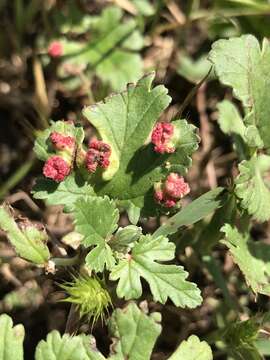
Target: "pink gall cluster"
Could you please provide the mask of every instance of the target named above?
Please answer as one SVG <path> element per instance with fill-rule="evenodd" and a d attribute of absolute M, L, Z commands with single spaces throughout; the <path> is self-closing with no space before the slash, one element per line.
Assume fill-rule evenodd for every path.
<path fill-rule="evenodd" d="M 97 167 L 100 167 L 104 169 L 108 167 L 110 163 L 109 156 L 110 158 L 111 152 L 111 148 L 109 145 L 102 141 L 100 141 L 95 138 L 89 142 L 89 148 L 86 155 L 86 167 L 89 172 L 93 173 L 96 171 Z"/>
<path fill-rule="evenodd" d="M 49 158 L 45 163 L 45 164 L 43 168 L 43 172 L 44 176 L 52 179 L 57 182 L 61 182 L 62 181 L 69 175 L 71 168 L 71 167 L 62 157 L 55 155 Z"/>
<path fill-rule="evenodd" d="M 155 189 L 154 197 L 157 202 L 165 207 L 170 208 L 175 207 L 181 198 L 182 198 L 190 192 L 190 187 L 185 181 L 183 177 L 178 175 L 177 173 L 170 173 L 163 184 L 160 183 L 156 184 Z"/>
<path fill-rule="evenodd" d="M 58 132 L 52 132 L 49 137 L 50 140 L 56 152 L 56 154 L 47 159 L 45 163 L 43 168 L 43 172 L 44 176 L 54 180 L 54 181 L 59 182 L 63 181 L 70 173 L 72 166 L 73 158 L 75 150 L 75 138 L 71 136 L 65 135 Z"/>
<path fill-rule="evenodd" d="M 158 122 L 155 126 L 152 132 L 151 139 L 151 141 L 154 145 L 154 151 L 161 154 L 168 153 L 172 153 L 175 151 L 175 147 L 168 144 L 172 137 L 174 133 L 174 126 L 170 123 L 162 122 Z"/>
<path fill-rule="evenodd" d="M 58 41 L 54 41 L 52 42 L 51 42 L 48 48 L 48 54 L 53 58 L 57 58 L 63 55 L 63 45 Z"/>
<path fill-rule="evenodd" d="M 74 137 L 70 136 L 65 136 L 57 132 L 52 132 L 50 135 L 50 139 L 55 149 L 60 150 L 68 149 L 73 150 L 75 145 L 75 141 Z"/>

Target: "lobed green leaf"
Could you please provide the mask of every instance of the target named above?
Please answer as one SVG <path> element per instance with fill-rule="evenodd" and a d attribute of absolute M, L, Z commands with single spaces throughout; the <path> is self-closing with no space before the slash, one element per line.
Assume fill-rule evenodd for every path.
<path fill-rule="evenodd" d="M 8 315 L 4 314 L 0 316 L 0 360 L 23 360 L 23 342 L 25 333 L 22 325 L 20 324 L 13 327 L 13 323 L 11 318 Z"/>
<path fill-rule="evenodd" d="M 176 351 L 170 356 L 168 360 L 213 360 L 213 357 L 211 349 L 209 345 L 204 341 L 201 342 L 197 336 L 193 335 L 186 339 L 188 340 L 182 342 Z"/>
<path fill-rule="evenodd" d="M 82 198 L 86 200 L 90 198 L 95 195 L 92 186 L 87 183 L 79 173 L 72 173 L 63 181 L 59 183 L 47 178 L 39 178 L 33 188 L 32 192 L 35 199 L 40 199 L 45 200 L 47 205 L 64 205 L 64 210 L 68 212 L 72 211 L 74 205 L 78 199 Z"/>
<path fill-rule="evenodd" d="M 132 251 L 113 268 L 110 275 L 110 280 L 119 280 L 117 287 L 117 294 L 120 298 L 124 297 L 126 300 L 139 298 L 142 294 L 142 286 L 140 278 L 143 277 L 149 284 L 154 300 L 164 304 L 169 297 L 176 306 L 187 307 L 193 308 L 199 305 L 202 300 L 199 290 L 195 284 L 185 280 L 188 275 L 181 266 L 162 264 L 155 261 L 166 261 L 174 259 L 175 244 L 169 242 L 167 238 L 160 236 L 152 239 L 151 235 L 141 236 L 138 242 L 134 246 Z"/>
<path fill-rule="evenodd" d="M 220 241 L 227 246 L 235 262 L 239 267 L 245 278 L 247 283 L 256 294 L 259 293 L 270 296 L 270 284 L 269 280 L 270 272 L 270 246 L 262 242 L 255 242 L 250 239 L 248 233 L 241 233 L 234 227 L 226 223 L 221 230 L 225 233 L 225 239 Z"/>
<path fill-rule="evenodd" d="M 259 221 L 267 221 L 270 217 L 270 209 L 269 205 L 270 199 L 270 191 L 268 183 L 263 177 L 266 172 L 270 170 L 270 156 L 264 155 L 260 155 L 258 156 L 254 155 L 250 160 L 244 161 L 239 164 L 239 169 L 240 173 L 235 181 L 236 185 L 235 190 L 236 195 L 241 199 L 241 206 L 248 211 L 249 214 Z"/>
<path fill-rule="evenodd" d="M 65 73 L 65 68 L 72 66 L 75 68 L 84 65 L 94 69 L 97 76 L 106 83 L 109 83 L 114 90 L 120 90 L 129 82 L 135 81 L 142 76 L 143 64 L 140 56 L 138 52 L 143 46 L 143 39 L 137 28 L 136 22 L 132 19 L 126 21 L 122 21 L 123 13 L 120 7 L 111 6 L 104 9 L 100 16 L 92 17 L 90 24 L 91 39 L 88 44 L 84 44 L 79 42 L 63 41 L 65 58 L 64 64 L 61 70 L 62 73 Z"/>
<path fill-rule="evenodd" d="M 267 149 L 270 147 L 269 124 L 270 100 L 269 90 L 270 82 L 270 78 L 269 74 L 270 68 L 270 48 L 268 40 L 265 39 L 261 48 L 257 39 L 251 35 L 243 35 L 243 36 L 226 40 L 220 40 L 215 42 L 209 55 L 210 61 L 214 64 L 216 73 L 223 84 L 231 86 L 236 98 L 242 101 L 247 113 L 245 120 L 246 124 L 255 126 L 259 131 L 260 136 L 263 141 L 264 145 Z"/>

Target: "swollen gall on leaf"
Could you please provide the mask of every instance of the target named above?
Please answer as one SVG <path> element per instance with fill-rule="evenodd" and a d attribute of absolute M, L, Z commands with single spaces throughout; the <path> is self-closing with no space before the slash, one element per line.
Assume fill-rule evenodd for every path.
<path fill-rule="evenodd" d="M 185 182 L 184 178 L 176 173 L 170 173 L 166 179 L 164 183 L 158 182 L 160 183 L 155 184 L 155 188 L 154 197 L 157 202 L 165 207 L 170 208 L 174 207 L 174 206 L 178 205 L 180 199 L 182 198 L 190 192 L 189 184 Z"/>

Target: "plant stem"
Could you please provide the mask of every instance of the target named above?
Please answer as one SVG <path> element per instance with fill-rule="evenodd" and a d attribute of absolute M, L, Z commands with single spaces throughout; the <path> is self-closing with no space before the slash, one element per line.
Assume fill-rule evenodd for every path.
<path fill-rule="evenodd" d="M 250 16 L 261 15 L 269 15 L 270 13 L 270 7 L 266 8 L 260 9 L 247 9 L 243 10 L 233 9 L 225 9 L 218 11 L 219 10 L 214 11 L 200 10 L 191 14 L 189 20 L 191 21 L 195 21 L 204 19 L 208 19 L 209 20 L 218 17 L 226 18 L 229 17 Z"/>
<path fill-rule="evenodd" d="M 76 256 L 69 258 L 52 258 L 51 261 L 55 263 L 56 266 L 72 266 L 78 264 L 79 264 L 80 260 L 80 256 L 78 253 Z"/>
<path fill-rule="evenodd" d="M 216 260 L 211 256 L 205 255 L 202 259 L 204 263 L 204 264 L 211 275 L 216 284 L 221 290 L 223 294 L 225 303 L 226 303 L 228 307 L 235 311 L 236 313 L 239 312 L 239 307 L 238 305 L 231 296 L 228 289 L 226 281 L 220 269 L 220 267 Z"/>
<path fill-rule="evenodd" d="M 34 157 L 32 157 L 20 166 L 11 176 L 0 188 L 0 199 L 4 197 L 8 191 L 12 189 L 14 187 L 25 177 L 32 167 L 36 160 L 36 158 Z"/>
<path fill-rule="evenodd" d="M 76 334 L 77 330 L 78 330 L 79 322 L 80 318 L 77 310 L 76 309 L 76 305 L 74 304 L 72 304 L 70 308 L 66 325 L 65 332 L 71 335 Z"/>

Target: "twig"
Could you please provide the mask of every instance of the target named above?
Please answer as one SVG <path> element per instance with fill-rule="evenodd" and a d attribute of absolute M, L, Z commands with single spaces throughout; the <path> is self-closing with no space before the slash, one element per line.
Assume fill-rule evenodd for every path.
<path fill-rule="evenodd" d="M 48 116 L 50 112 L 49 100 L 48 99 L 45 80 L 44 77 L 42 66 L 38 58 L 34 56 L 33 65 L 33 73 L 35 81 L 35 87 L 36 109 L 37 111 L 40 115 L 40 120 L 42 128 L 47 128 L 49 124 L 48 123 Z"/>
<path fill-rule="evenodd" d="M 172 1 L 172 0 L 168 2 L 167 7 L 172 15 L 180 26 L 181 26 L 185 25 L 186 21 L 186 17 L 179 7 L 175 2 L 175 1 Z"/>
<path fill-rule="evenodd" d="M 136 8 L 132 3 L 131 1 L 127 0 L 109 0 L 109 2 L 111 2 L 117 5 L 126 11 L 133 15 L 137 15 L 138 13 L 137 9 Z"/>
<path fill-rule="evenodd" d="M 26 192 L 22 191 L 18 191 L 18 192 L 13 194 L 6 198 L 6 201 L 11 204 L 21 200 L 24 200 L 25 202 L 34 212 L 42 214 L 40 209 L 30 197 Z"/>
<path fill-rule="evenodd" d="M 22 282 L 18 279 L 17 278 L 13 273 L 10 268 L 10 264 L 6 264 L 8 263 L 1 265 L 1 272 L 5 279 L 10 282 L 14 284 L 17 287 L 22 286 Z"/>

